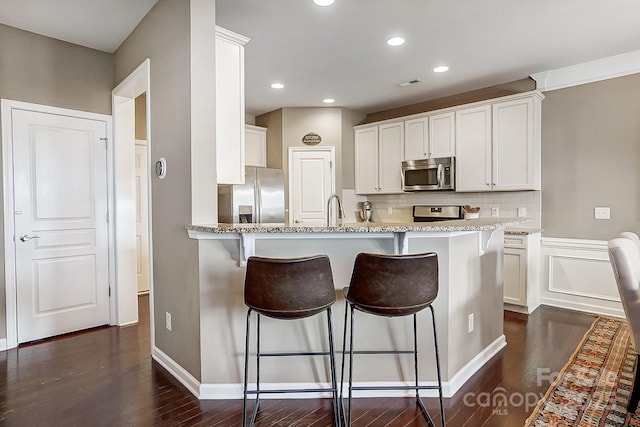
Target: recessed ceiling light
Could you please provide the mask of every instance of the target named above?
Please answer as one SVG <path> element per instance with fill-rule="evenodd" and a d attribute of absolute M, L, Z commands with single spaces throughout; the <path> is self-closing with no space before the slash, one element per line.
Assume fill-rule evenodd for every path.
<path fill-rule="evenodd" d="M 334 0 L 314 0 L 314 3 L 319 6 L 329 6 L 333 4 L 334 2 Z"/>
<path fill-rule="evenodd" d="M 399 46 L 404 44 L 405 43 L 405 39 L 401 37 L 393 37 L 387 40 L 387 44 L 390 46 Z"/>
<path fill-rule="evenodd" d="M 327 98 L 323 99 L 323 102 L 327 104 L 330 104 L 335 102 L 335 99 L 331 98 Z"/>
<path fill-rule="evenodd" d="M 439 73 L 448 71 L 449 67 L 444 65 L 438 65 L 440 66 L 436 66 L 433 70 L 434 72 Z"/>
<path fill-rule="evenodd" d="M 271 88 L 276 89 L 280 89 L 284 88 L 284 84 L 280 83 L 272 83 L 271 86 Z"/>

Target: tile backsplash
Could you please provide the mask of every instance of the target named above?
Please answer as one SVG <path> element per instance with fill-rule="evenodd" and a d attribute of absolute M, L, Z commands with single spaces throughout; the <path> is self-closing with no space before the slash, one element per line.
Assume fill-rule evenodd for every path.
<path fill-rule="evenodd" d="M 525 217 L 531 220 L 525 226 L 535 228 L 541 228 L 541 191 L 501 192 L 469 193 L 443 192 L 425 192 L 379 195 L 356 195 L 354 190 L 345 189 L 342 196 L 346 216 L 345 222 L 360 221 L 358 214 L 359 207 L 358 203 L 368 199 L 373 205 L 373 222 L 410 222 L 412 218 L 412 205 L 469 205 L 473 207 L 480 207 L 480 217 L 492 217 L 492 208 L 498 208 L 500 217 L 518 217 L 518 208 L 523 208 L 527 211 Z"/>

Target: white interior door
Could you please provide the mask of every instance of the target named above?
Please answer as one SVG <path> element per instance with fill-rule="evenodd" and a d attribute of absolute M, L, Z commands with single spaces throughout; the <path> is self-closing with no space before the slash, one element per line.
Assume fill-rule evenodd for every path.
<path fill-rule="evenodd" d="M 147 188 L 148 178 L 147 155 L 147 145 L 146 140 L 136 140 L 135 155 L 136 201 L 136 227 L 137 267 L 137 288 L 139 293 L 149 291 L 149 265 L 148 226 L 148 195 Z"/>
<path fill-rule="evenodd" d="M 290 149 L 289 171 L 290 175 L 289 185 L 290 197 L 290 221 L 293 225 L 316 226 L 326 225 L 326 211 L 328 198 L 335 190 L 334 153 L 333 146 L 326 149 L 314 149 L 294 148 Z"/>
<path fill-rule="evenodd" d="M 20 343 L 109 323 L 107 196 L 107 152 L 106 148 L 107 122 L 103 121 L 14 109 L 11 114 L 13 149 L 14 215 L 15 234 L 17 337 Z"/>

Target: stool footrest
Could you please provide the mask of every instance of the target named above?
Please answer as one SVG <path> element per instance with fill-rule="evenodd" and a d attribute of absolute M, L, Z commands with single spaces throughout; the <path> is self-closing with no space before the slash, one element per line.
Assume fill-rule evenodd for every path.
<path fill-rule="evenodd" d="M 351 353 L 356 354 L 412 354 L 416 353 L 412 350 L 357 350 L 359 351 L 354 351 Z"/>
<path fill-rule="evenodd" d="M 439 390 L 439 386 L 412 386 L 406 385 L 408 386 L 354 386 L 350 389 L 358 391 L 359 389 L 360 391 L 367 390 Z"/>
<path fill-rule="evenodd" d="M 337 390 L 330 388 L 318 388 L 298 389 L 295 388 L 291 389 L 279 389 L 273 390 L 275 389 L 265 390 L 247 390 L 246 393 L 249 394 L 265 394 L 270 393 L 268 394 L 285 393 L 300 393 L 323 392 L 327 392 L 336 393 Z"/>
<path fill-rule="evenodd" d="M 330 356 L 330 352 L 287 352 L 283 353 L 257 353 L 257 356 L 262 357 L 272 357 L 276 356 L 278 357 L 289 356 Z"/>

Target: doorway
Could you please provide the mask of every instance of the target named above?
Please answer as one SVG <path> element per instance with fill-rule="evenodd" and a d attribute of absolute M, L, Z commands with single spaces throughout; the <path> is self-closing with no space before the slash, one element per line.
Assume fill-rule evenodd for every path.
<path fill-rule="evenodd" d="M 118 174 L 114 174 L 114 218 L 116 225 L 113 238 L 116 243 L 114 258 L 118 269 L 113 273 L 118 284 L 115 298 L 117 303 L 112 305 L 112 315 L 120 326 L 138 322 L 138 279 L 143 268 L 148 280 L 148 293 L 150 325 L 154 325 L 153 304 L 152 250 L 152 233 L 149 172 L 152 141 L 150 126 L 150 59 L 146 60 L 113 90 L 112 95 L 115 146 L 113 152 L 112 166 Z M 146 269 L 140 266 L 139 247 L 143 251 L 146 242 Z M 136 145 L 136 139 L 146 141 L 146 150 L 140 150 L 140 145 Z M 139 205 L 141 200 L 147 200 L 146 214 Z M 153 327 L 150 328 L 151 346 L 155 344 Z M 136 178 L 141 173 L 145 173 L 146 184 Z M 146 219 L 146 229 L 140 233 L 140 223 Z M 136 150 L 140 158 L 141 166 L 136 168 Z M 146 231 L 147 237 L 141 246 L 139 241 Z M 138 218 L 142 215 L 147 218 Z M 147 172 L 141 172 L 141 168 Z"/>

